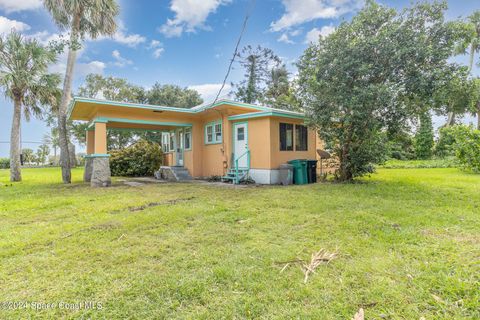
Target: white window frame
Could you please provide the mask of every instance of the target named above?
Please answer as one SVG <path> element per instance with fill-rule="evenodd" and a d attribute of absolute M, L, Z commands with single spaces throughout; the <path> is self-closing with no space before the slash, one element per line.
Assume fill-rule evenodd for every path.
<path fill-rule="evenodd" d="M 223 139 L 223 126 L 221 121 L 216 121 L 208 123 L 205 126 L 205 134 L 204 141 L 205 139 L 205 144 L 217 144 L 222 143 Z M 211 134 L 211 141 L 208 140 L 210 134 Z M 209 127 L 211 131 L 212 132 L 208 133 L 209 129 Z"/>
<path fill-rule="evenodd" d="M 184 150 L 191 150 L 192 148 L 192 128 L 190 127 L 184 129 Z M 187 148 L 187 142 L 186 144 L 187 138 L 188 135 L 189 137 L 189 145 Z"/>

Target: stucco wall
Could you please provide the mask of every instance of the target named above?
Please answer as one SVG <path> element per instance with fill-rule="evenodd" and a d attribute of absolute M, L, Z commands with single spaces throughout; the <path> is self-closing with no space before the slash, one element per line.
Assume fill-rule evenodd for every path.
<path fill-rule="evenodd" d="M 270 168 L 275 169 L 290 160 L 297 159 L 316 159 L 317 157 L 316 151 L 317 141 L 317 136 L 314 130 L 310 129 L 308 131 L 308 146 L 307 151 L 280 151 L 280 147 L 279 126 L 280 123 L 303 124 L 303 120 L 297 119 L 279 118 L 275 118 L 271 117 L 270 120 L 270 135 L 271 139 L 270 148 L 271 155 Z M 294 134 L 293 141 L 295 141 L 295 129 Z"/>

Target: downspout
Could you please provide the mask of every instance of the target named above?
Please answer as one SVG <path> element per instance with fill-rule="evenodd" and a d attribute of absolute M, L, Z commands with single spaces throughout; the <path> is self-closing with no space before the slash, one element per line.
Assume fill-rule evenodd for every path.
<path fill-rule="evenodd" d="M 220 111 L 214 108 L 211 108 L 219 114 L 221 118 L 222 128 L 222 152 L 223 158 L 222 162 L 223 168 L 223 173 L 225 176 L 228 166 L 228 157 L 229 156 L 225 155 L 225 135 L 224 118 L 224 114 Z"/>

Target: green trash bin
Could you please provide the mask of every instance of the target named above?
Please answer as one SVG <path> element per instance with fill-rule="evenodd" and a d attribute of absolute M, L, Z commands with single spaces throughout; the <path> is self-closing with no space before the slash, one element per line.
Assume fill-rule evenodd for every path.
<path fill-rule="evenodd" d="M 303 159 L 296 159 L 294 160 L 288 161 L 289 164 L 293 165 L 294 169 L 293 168 L 294 173 L 293 177 L 294 181 L 294 184 L 300 185 L 303 184 L 307 184 L 308 182 L 307 167 L 307 160 Z"/>

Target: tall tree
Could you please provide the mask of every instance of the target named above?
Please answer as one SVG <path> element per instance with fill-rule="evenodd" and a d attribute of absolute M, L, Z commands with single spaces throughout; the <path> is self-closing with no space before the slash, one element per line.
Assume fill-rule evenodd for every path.
<path fill-rule="evenodd" d="M 44 134 L 43 142 L 44 144 L 52 146 L 54 154 L 54 164 L 56 164 L 57 158 L 57 150 L 59 146 L 59 143 L 58 130 L 56 127 L 52 127 L 50 133 Z"/>
<path fill-rule="evenodd" d="M 71 183 L 71 170 L 68 147 L 67 120 L 67 107 L 70 101 L 74 69 L 77 51 L 80 47 L 80 44 L 86 35 L 94 39 L 101 35 L 113 35 L 117 29 L 117 25 L 115 19 L 119 12 L 119 7 L 115 0 L 98 0 L 94 1 L 90 0 L 44 0 L 44 5 L 51 14 L 56 24 L 62 29 L 70 32 L 69 46 L 66 71 L 64 81 L 62 98 L 58 110 L 58 123 L 60 147 L 60 160 L 62 168 L 62 178 L 64 183 Z"/>
<path fill-rule="evenodd" d="M 203 100 L 198 92 L 192 89 L 182 88 L 176 85 L 169 85 L 171 84 L 162 85 L 159 83 L 155 83 L 151 89 L 147 93 L 147 103 L 154 105 L 167 106 L 171 107 L 186 108 L 190 108 L 202 104 Z"/>
<path fill-rule="evenodd" d="M 255 103 L 263 99 L 266 82 L 269 77 L 270 71 L 273 68 L 278 68 L 281 63 L 280 59 L 271 49 L 258 46 L 255 48 L 249 45 L 244 47 L 240 53 L 238 53 L 239 63 L 245 71 L 245 79 L 235 86 L 236 90 L 235 94 L 237 99 L 246 103 Z"/>
<path fill-rule="evenodd" d="M 419 116 L 420 124 L 415 136 L 415 150 L 416 156 L 420 159 L 429 159 L 433 155 L 434 137 L 433 127 L 431 115 L 427 112 L 425 112 Z"/>
<path fill-rule="evenodd" d="M 12 126 L 11 131 L 10 154 L 10 181 L 21 181 L 20 146 L 20 132 L 22 111 L 27 122 L 32 115 L 40 117 L 42 112 L 41 105 L 55 104 L 60 79 L 59 75 L 48 73 L 48 66 L 56 61 L 56 54 L 52 49 L 41 46 L 36 40 L 28 40 L 24 38 L 16 32 L 12 32 L 5 37 L 0 37 L 0 85 L 3 89 L 5 96 L 13 101 L 14 107 Z"/>
<path fill-rule="evenodd" d="M 317 128 L 320 135 L 340 161 L 337 178 L 342 181 L 349 181 L 357 177 L 374 171 L 374 164 L 381 162 L 386 157 L 385 132 L 397 132 L 408 120 L 423 112 L 423 106 L 430 106 L 433 95 L 443 83 L 439 82 L 439 76 L 453 67 L 448 62 L 456 40 L 454 25 L 445 21 L 446 2 L 420 3 L 400 13 L 369 0 L 365 6 L 350 22 L 343 22 L 335 32 L 313 44 L 306 50 L 299 63 L 299 92 L 303 106 L 306 110 L 311 125 Z"/>
<path fill-rule="evenodd" d="M 266 83 L 267 86 L 263 97 L 261 100 L 262 103 L 270 107 L 275 108 L 288 110 L 295 111 L 299 111 L 300 109 L 299 101 L 296 98 L 293 86 L 293 83 L 290 83 L 289 78 L 290 74 L 284 65 L 280 65 L 282 66 L 272 68 L 269 73 Z"/>
<path fill-rule="evenodd" d="M 463 36 L 456 49 L 457 53 L 462 54 L 468 54 L 469 58 L 468 71 L 471 75 L 475 62 L 475 55 L 480 52 L 480 9 L 468 17 L 466 22 L 463 25 L 464 29 L 463 32 Z M 480 129 L 480 101 L 475 101 L 475 107 L 473 113 L 477 115 L 477 128 Z M 451 125 L 454 124 L 455 111 L 449 112 L 448 116 L 447 125 Z"/>

